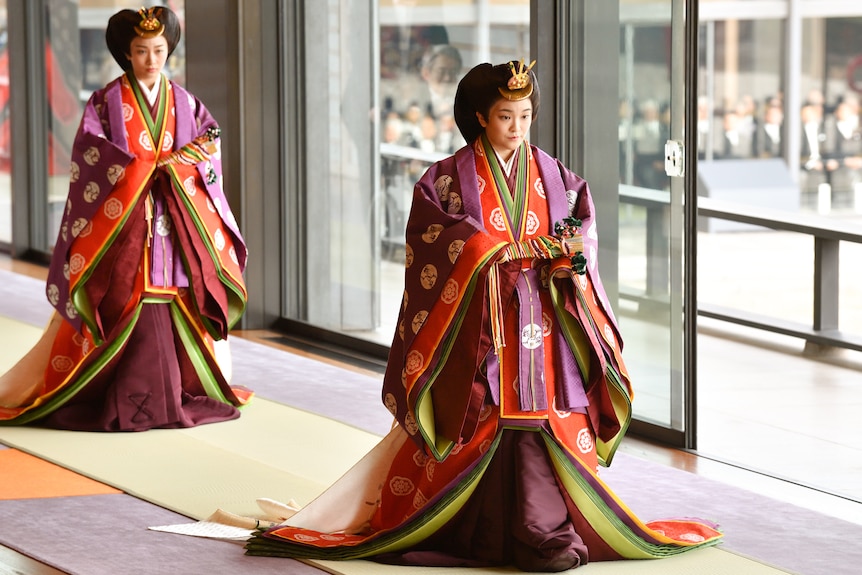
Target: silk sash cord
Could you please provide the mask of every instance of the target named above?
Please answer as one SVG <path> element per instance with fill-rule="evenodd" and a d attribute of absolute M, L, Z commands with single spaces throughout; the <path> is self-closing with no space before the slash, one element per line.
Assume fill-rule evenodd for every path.
<path fill-rule="evenodd" d="M 533 412 L 547 409 L 547 402 L 544 373 L 543 321 L 541 301 L 539 291 L 541 284 L 537 271 L 533 269 L 526 269 L 521 271 L 515 286 L 519 304 L 520 345 L 519 350 L 519 398 L 521 411 Z"/>

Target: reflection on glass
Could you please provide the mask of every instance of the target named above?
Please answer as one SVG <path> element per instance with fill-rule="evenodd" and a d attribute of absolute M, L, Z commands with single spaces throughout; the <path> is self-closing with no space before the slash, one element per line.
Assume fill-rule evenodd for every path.
<path fill-rule="evenodd" d="M 307 311 L 298 319 L 324 328 L 388 345 L 393 335 L 403 288 L 405 227 L 414 185 L 430 164 L 456 151 L 465 144 L 455 125 L 452 110 L 457 83 L 472 66 L 487 61 L 496 63 L 529 57 L 529 0 L 422 1 L 421 7 L 412 2 L 381 0 L 374 7 L 344 0 L 334 0 L 328 3 L 313 3 L 308 9 L 328 24 L 319 31 L 328 37 L 326 58 L 314 58 L 316 97 L 309 102 L 309 137 L 320 179 L 306 215 L 327 213 L 327 221 L 316 226 L 327 231 L 310 245 Z M 370 39 L 361 44 L 351 41 L 357 22 L 373 21 L 372 12 L 377 12 L 379 53 L 371 54 L 371 68 L 365 58 Z M 338 145 L 348 133 L 350 149 Z M 351 25 L 350 35 L 341 29 Z M 376 173 L 361 169 L 375 167 Z M 324 210 L 313 212 L 312 205 Z"/>
<path fill-rule="evenodd" d="M 83 108 L 80 98 L 81 67 L 80 35 L 78 31 L 78 4 L 67 0 L 49 0 L 48 5 L 47 37 L 44 45 L 47 100 L 47 180 L 48 184 L 47 197 L 47 240 L 52 243 L 57 235 L 68 189 L 71 148 Z"/>
<path fill-rule="evenodd" d="M 675 323 L 671 321 L 670 240 L 670 178 L 666 175 L 664 163 L 665 142 L 671 138 L 671 43 L 671 0 L 647 3 L 634 0 L 620 0 L 620 76 L 619 112 L 620 196 L 619 235 L 620 324 L 625 340 L 626 359 L 637 396 L 633 406 L 636 418 L 672 428 L 679 418 L 673 416 L 672 387 L 681 384 L 671 375 L 678 369 L 672 347 L 678 336 L 671 333 Z"/>
<path fill-rule="evenodd" d="M 7 23 L 7 0 L 0 0 L 0 242 L 11 242 L 11 179 L 10 174 L 11 144 L 9 119 L 11 115 L 9 104 L 9 92 L 10 88 L 9 75 Z"/>
<path fill-rule="evenodd" d="M 846 18 L 804 18 L 801 23 L 801 66 L 787 70 L 782 47 L 786 41 L 786 20 L 776 19 L 708 21 L 701 23 L 699 123 L 699 195 L 740 204 L 794 212 L 813 212 L 842 219 L 857 218 L 862 211 L 862 126 L 859 120 L 860 57 L 856 40 L 862 32 L 862 17 Z M 793 282 L 792 276 L 811 264 L 810 258 L 792 263 L 796 258 L 788 246 L 810 244 L 810 238 L 713 219 L 702 222 L 699 238 L 699 298 L 702 302 L 800 323 L 810 323 L 813 291 L 810 282 Z M 748 256 L 763 262 L 740 290 L 735 280 L 736 272 L 719 263 L 724 254 L 737 253 L 742 245 Z M 799 86 L 795 93 L 785 94 L 785 86 Z M 842 313 L 853 314 L 852 305 L 842 305 Z"/>

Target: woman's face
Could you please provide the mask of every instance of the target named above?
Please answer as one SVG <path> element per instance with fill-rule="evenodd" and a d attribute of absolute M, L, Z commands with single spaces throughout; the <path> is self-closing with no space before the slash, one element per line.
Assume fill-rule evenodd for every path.
<path fill-rule="evenodd" d="M 133 72 L 136 78 L 146 86 L 152 88 L 162 71 L 168 56 L 168 44 L 163 35 L 147 39 L 136 37 L 130 43 L 130 52 L 127 56 L 131 63 Z"/>
<path fill-rule="evenodd" d="M 481 114 L 477 112 L 477 117 L 487 136 L 492 146 L 499 155 L 503 161 L 507 161 L 525 138 L 530 128 L 533 117 L 532 103 L 529 98 L 513 101 L 501 98 L 490 109 L 488 118 L 484 118 Z"/>

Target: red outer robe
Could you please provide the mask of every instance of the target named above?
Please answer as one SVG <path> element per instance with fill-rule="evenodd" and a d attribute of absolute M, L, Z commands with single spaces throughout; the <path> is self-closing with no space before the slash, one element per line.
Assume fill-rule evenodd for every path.
<path fill-rule="evenodd" d="M 501 188 L 490 181 L 479 139 L 451 157 L 432 165 L 416 186 L 407 231 L 405 294 L 384 380 L 383 400 L 400 424 L 340 480 L 284 524 L 258 534 L 246 546 L 248 554 L 330 559 L 370 558 L 393 563 L 436 565 L 482 565 L 508 563 L 531 567 L 564 552 L 575 554 L 577 565 L 596 560 L 659 557 L 718 542 L 720 534 L 711 524 L 692 520 L 643 523 L 623 505 L 596 475 L 596 463 L 608 464 L 631 418 L 631 389 L 621 356 L 622 342 L 598 275 L 594 210 L 587 183 L 535 147 L 521 149 L 521 157 L 531 159 L 522 225 L 503 226 L 490 193 Z M 503 308 L 504 358 L 522 342 L 514 318 L 514 280 L 525 266 L 546 266 L 547 289 L 540 290 L 549 334 L 545 335 L 547 408 L 524 409 L 511 385 L 512 361 L 503 359 L 499 386 L 485 369 L 494 352 L 493 303 Z M 582 220 L 586 273 L 573 273 L 571 260 L 550 248 L 554 223 L 570 215 Z M 588 403 L 586 409 L 560 408 L 576 395 L 571 383 L 559 384 L 561 369 L 553 360 L 566 352 L 575 358 Z M 499 264 L 501 252 L 514 247 L 530 256 Z M 563 339 L 554 339 L 554 330 L 562 331 Z"/>
<path fill-rule="evenodd" d="M 224 339 L 245 308 L 246 292 L 242 276 L 247 256 L 245 246 L 222 189 L 217 137 L 211 144 L 212 155 L 189 143 L 217 125 L 204 106 L 182 88 L 162 77 L 158 101 L 151 111 L 132 76 L 122 76 L 91 96 L 80 124 L 73 151 L 70 190 L 48 277 L 47 296 L 58 312 L 42 339 L 52 339 L 49 355 L 31 360 L 43 362 L 44 384 L 34 400 L 15 408 L 0 408 L 0 424 L 40 423 L 61 428 L 116 431 L 188 426 L 234 418 L 250 394 L 229 386 L 215 358 L 214 341 Z M 177 150 L 188 151 L 185 162 L 158 163 Z"/>

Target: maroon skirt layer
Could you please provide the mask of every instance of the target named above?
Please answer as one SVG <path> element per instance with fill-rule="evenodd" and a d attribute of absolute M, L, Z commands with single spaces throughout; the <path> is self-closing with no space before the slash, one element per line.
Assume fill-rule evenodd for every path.
<path fill-rule="evenodd" d="M 48 427 L 82 431 L 141 431 L 153 428 L 181 428 L 239 418 L 239 412 L 236 407 L 207 396 L 176 332 L 175 334 L 168 304 L 143 304 L 139 318 L 127 342 L 114 358 L 83 388 L 70 400 L 37 423 Z"/>

